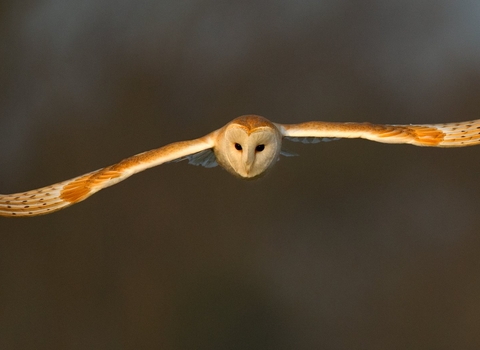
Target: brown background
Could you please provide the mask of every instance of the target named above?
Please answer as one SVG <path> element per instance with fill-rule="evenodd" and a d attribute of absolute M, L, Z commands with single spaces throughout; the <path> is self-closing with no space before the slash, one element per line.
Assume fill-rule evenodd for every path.
<path fill-rule="evenodd" d="M 268 176 L 255 182 L 242 182 L 219 168 L 205 169 L 178 162 L 151 169 L 62 212 L 31 219 L 0 219 L 0 349 L 479 349 L 480 341 L 480 147 L 460 149 L 433 149 L 350 140 L 312 145 L 287 144 L 302 156 L 282 159 Z M 480 118 L 480 6 L 478 1 L 307 1 L 49 0 L 0 2 L 0 193 L 12 193 L 47 185 L 114 163 L 122 158 L 172 142 L 202 136 L 241 114 L 259 114 L 277 122 L 291 123 L 312 120 L 390 123 L 433 123 Z"/>

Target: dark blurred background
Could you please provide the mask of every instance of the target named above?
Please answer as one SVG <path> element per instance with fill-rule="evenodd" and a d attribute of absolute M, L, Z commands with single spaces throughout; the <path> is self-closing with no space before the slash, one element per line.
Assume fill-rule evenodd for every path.
<path fill-rule="evenodd" d="M 310 145 L 287 143 L 300 157 L 282 159 L 264 179 L 244 183 L 219 168 L 207 169 L 178 162 L 143 172 L 64 211 L 29 219 L 0 219 L 0 349 L 479 349 L 480 341 L 480 148 L 442 149 L 380 144 L 357 139 Z M 480 5 L 479 1 L 291 0 L 261 1 L 153 0 L 19 0 L 0 2 L 0 193 L 14 193 L 47 185 L 109 165 L 125 157 L 175 141 L 200 137 L 242 114 L 260 114 L 275 122 L 292 123 L 313 120 L 388 123 L 435 123 L 480 118 Z"/>

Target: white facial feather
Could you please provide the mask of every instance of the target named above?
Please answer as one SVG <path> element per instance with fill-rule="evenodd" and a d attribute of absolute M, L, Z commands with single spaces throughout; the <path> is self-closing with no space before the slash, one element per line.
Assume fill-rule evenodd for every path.
<path fill-rule="evenodd" d="M 186 159 L 192 164 L 212 167 L 218 164 L 231 173 L 243 179 L 253 179 L 263 174 L 275 164 L 281 154 L 292 155 L 282 149 L 282 138 L 294 141 L 308 141 L 312 138 L 323 140 L 342 138 L 361 138 L 384 143 L 405 143 L 419 146 L 442 147 L 462 147 L 480 144 L 480 119 L 466 122 L 423 125 L 377 125 L 366 123 L 337 123 L 316 121 L 297 124 L 285 124 L 273 123 L 261 116 L 250 115 L 237 118 L 221 128 L 203 137 L 194 140 L 177 142 L 127 158 L 115 164 L 81 176 L 46 187 L 25 192 L 6 195 L 0 195 L 0 216 L 14 217 L 44 215 L 82 201 L 102 189 L 113 185 L 136 173 L 161 164 Z"/>
<path fill-rule="evenodd" d="M 231 173 L 242 178 L 248 179 L 252 179 L 262 174 L 274 164 L 278 158 L 281 148 L 281 136 L 275 126 L 271 125 L 263 126 L 252 131 L 246 129 L 240 125 L 233 123 L 226 127 L 224 133 L 219 135 L 219 141 L 214 149 L 218 163 Z"/>

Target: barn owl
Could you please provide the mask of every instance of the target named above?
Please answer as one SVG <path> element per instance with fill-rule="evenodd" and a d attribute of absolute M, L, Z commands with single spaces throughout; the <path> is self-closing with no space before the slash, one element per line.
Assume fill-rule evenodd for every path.
<path fill-rule="evenodd" d="M 113 185 L 139 172 L 158 165 L 174 161 L 187 160 L 192 164 L 212 167 L 219 165 L 237 177 L 244 179 L 253 179 L 262 175 L 274 165 L 281 155 L 292 155 L 282 149 L 282 141 L 286 139 L 304 142 L 315 142 L 341 138 L 361 138 L 384 143 L 401 143 L 419 146 L 444 147 L 460 147 L 480 144 L 480 119 L 466 122 L 424 125 L 385 125 L 365 123 L 342 123 L 314 121 L 297 124 L 285 124 L 275 123 L 257 115 L 246 115 L 235 119 L 219 129 L 197 139 L 177 142 L 127 158 L 115 164 L 53 185 L 21 193 L 0 195 L 0 216 L 16 217 L 33 216 L 47 214 L 64 208 L 84 200 L 100 190 Z"/>

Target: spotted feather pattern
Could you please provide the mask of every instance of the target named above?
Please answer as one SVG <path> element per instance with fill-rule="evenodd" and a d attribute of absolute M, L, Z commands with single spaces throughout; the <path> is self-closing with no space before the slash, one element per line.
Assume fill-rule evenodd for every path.
<path fill-rule="evenodd" d="M 5 195 L 0 195 L 0 216 L 15 217 L 34 216 L 48 214 L 59 210 L 84 200 L 100 190 L 115 184 L 142 170 L 193 154 L 207 150 L 213 146 L 213 133 L 202 138 L 190 141 L 181 141 L 127 158 L 116 164 L 56 184 L 25 192 Z"/>
<path fill-rule="evenodd" d="M 361 138 L 384 143 L 402 143 L 420 146 L 443 147 L 460 147 L 476 145 L 480 143 L 480 120 L 473 120 L 464 122 L 437 124 L 415 125 L 388 125 L 364 123 L 348 123 L 310 122 L 298 124 L 276 124 L 279 128 L 284 136 L 290 138 L 303 138 L 308 137 L 325 138 Z"/>
<path fill-rule="evenodd" d="M 76 178 L 41 188 L 25 192 L 7 195 L 0 195 L 0 216 L 30 216 L 47 214 L 64 208 L 86 198 L 90 195 L 90 188 L 86 186 L 80 187 L 78 183 L 84 183 L 84 179 L 94 175 L 94 173 L 90 173 Z M 68 189 L 81 189 L 77 192 Z"/>

